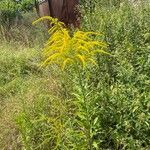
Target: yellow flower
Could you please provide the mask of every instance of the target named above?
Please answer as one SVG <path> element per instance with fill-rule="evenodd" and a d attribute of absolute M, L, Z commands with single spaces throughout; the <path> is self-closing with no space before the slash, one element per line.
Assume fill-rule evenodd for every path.
<path fill-rule="evenodd" d="M 50 37 L 46 43 L 44 48 L 43 51 L 44 61 L 41 66 L 46 66 L 52 64 L 52 63 L 59 64 L 61 67 L 63 71 L 67 65 L 70 64 L 82 65 L 83 68 L 85 68 L 87 64 L 92 62 L 95 66 L 96 64 L 96 63 L 94 55 L 97 53 L 110 54 L 103 50 L 107 45 L 103 42 L 91 39 L 91 35 L 95 35 L 96 37 L 100 33 L 92 32 L 75 31 L 71 37 L 71 35 L 69 31 L 62 22 L 59 22 L 58 20 L 48 16 L 39 19 L 32 24 L 34 24 L 42 20 L 48 19 L 49 20 L 52 27 L 49 30 Z"/>

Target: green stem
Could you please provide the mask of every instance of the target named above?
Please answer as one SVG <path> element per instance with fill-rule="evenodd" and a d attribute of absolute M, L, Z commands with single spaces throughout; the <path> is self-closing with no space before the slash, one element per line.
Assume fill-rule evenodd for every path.
<path fill-rule="evenodd" d="M 92 150 L 92 141 L 90 131 L 91 124 L 90 123 L 89 108 L 87 107 L 89 107 L 86 97 L 85 93 L 86 91 L 82 82 L 82 78 L 83 79 L 79 68 L 77 64 L 76 66 L 76 69 L 79 76 L 79 84 L 81 88 L 83 98 L 85 107 L 86 115 L 86 120 L 87 128 L 86 135 L 88 143 L 88 144 L 87 148 L 88 146 L 88 150 Z"/>

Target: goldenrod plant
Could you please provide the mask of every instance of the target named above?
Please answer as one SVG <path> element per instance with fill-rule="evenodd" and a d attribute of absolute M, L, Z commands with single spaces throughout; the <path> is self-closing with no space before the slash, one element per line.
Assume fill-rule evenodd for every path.
<path fill-rule="evenodd" d="M 100 53 L 109 54 L 102 49 L 107 46 L 104 42 L 93 40 L 90 36 L 96 35 L 95 36 L 99 35 L 99 33 L 93 32 L 85 32 L 78 30 L 73 33 L 73 35 L 72 36 L 69 30 L 70 29 L 65 28 L 65 25 L 61 22 L 58 21 L 58 20 L 48 16 L 46 16 L 41 18 L 34 22 L 32 23 L 34 24 L 42 20 L 48 19 L 50 21 L 50 25 L 52 26 L 49 30 L 50 37 L 46 43 L 43 51 L 43 55 L 45 59 L 45 60 L 42 64 L 42 66 L 46 66 L 52 64 L 52 63 L 57 64 L 64 70 L 67 65 L 71 64 L 75 65 L 75 66 L 80 64 L 84 68 L 90 63 L 92 63 L 96 65 L 96 62 L 94 57 L 96 53 Z"/>
<path fill-rule="evenodd" d="M 72 94 L 76 97 L 76 100 L 74 100 L 77 110 L 76 114 L 77 118 L 75 119 L 77 123 L 80 128 L 84 128 L 80 132 L 80 134 L 84 137 L 84 144 L 83 144 L 86 149 L 92 149 L 94 142 L 92 139 L 93 138 L 92 133 L 92 124 L 93 124 L 91 120 L 91 106 L 90 108 L 91 103 L 87 97 L 88 89 L 86 89 L 83 80 L 85 80 L 85 76 L 84 78 L 82 75 L 83 70 L 86 74 L 86 67 L 91 63 L 95 65 L 97 65 L 96 60 L 95 53 L 109 54 L 103 49 L 107 47 L 107 44 L 101 41 L 95 40 L 94 40 L 93 36 L 99 36 L 100 34 L 96 32 L 86 32 L 78 30 L 75 30 L 72 34 L 69 29 L 67 29 L 63 23 L 58 21 L 57 19 L 47 16 L 41 18 L 34 22 L 32 23 L 34 24 L 40 21 L 47 19 L 50 21 L 50 25 L 51 27 L 48 31 L 50 35 L 50 37 L 46 43 L 44 48 L 43 51 L 44 61 L 42 62 L 42 66 L 48 66 L 52 64 L 55 64 L 61 67 L 62 70 L 64 71 L 67 66 L 72 65 L 72 66 L 75 71 L 77 75 L 78 80 L 74 86 L 81 92 L 77 92 L 78 90 L 74 90 L 76 91 Z M 91 90 L 90 93 L 92 93 Z"/>

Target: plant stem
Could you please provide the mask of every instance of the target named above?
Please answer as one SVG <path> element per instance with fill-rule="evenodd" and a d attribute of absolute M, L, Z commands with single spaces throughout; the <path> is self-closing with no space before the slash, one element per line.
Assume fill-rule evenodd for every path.
<path fill-rule="evenodd" d="M 92 141 L 90 131 L 91 124 L 90 123 L 89 108 L 88 102 L 86 98 L 86 94 L 85 96 L 86 91 L 84 87 L 84 83 L 83 85 L 82 80 L 83 79 L 79 68 L 77 64 L 76 67 L 76 69 L 78 74 L 79 80 L 79 84 L 81 88 L 83 99 L 85 107 L 86 115 L 86 125 L 83 126 L 85 127 L 87 131 L 85 132 L 86 134 L 87 139 L 88 143 L 87 149 L 90 150 L 92 150 Z M 87 129 L 86 127 L 87 125 Z"/>

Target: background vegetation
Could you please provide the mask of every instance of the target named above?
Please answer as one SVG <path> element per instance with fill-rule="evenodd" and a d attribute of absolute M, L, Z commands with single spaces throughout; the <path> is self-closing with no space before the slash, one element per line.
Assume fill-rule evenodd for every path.
<path fill-rule="evenodd" d="M 83 12 L 82 26 L 80 30 L 87 31 L 91 31 L 103 33 L 103 36 L 93 37 L 93 40 L 100 40 L 105 41 L 108 45 L 106 51 L 114 56 L 97 54 L 96 59 L 98 66 L 90 65 L 79 73 L 70 65 L 63 73 L 57 65 L 52 65 L 46 68 L 40 68 L 39 65 L 43 59 L 41 56 L 41 49 L 48 36 L 43 25 L 33 26 L 30 24 L 37 18 L 35 10 L 21 13 L 22 20 L 19 24 L 1 21 L 0 37 L 1 41 L 0 50 L 0 141 L 0 148 L 5 150 L 12 149 L 16 150 L 23 149 L 32 150 L 36 149 L 41 150 L 58 149 L 67 150 L 89 150 L 109 149 L 120 150 L 146 150 L 150 149 L 150 139 L 149 135 L 150 123 L 150 89 L 149 91 L 150 80 L 149 76 L 150 72 L 150 8 L 148 1 L 139 1 L 134 3 L 123 1 L 117 1 L 113 0 L 105 1 L 95 1 L 91 4 L 87 1 L 82 1 L 81 11 Z M 4 11 L 0 7 L 0 15 Z"/>

